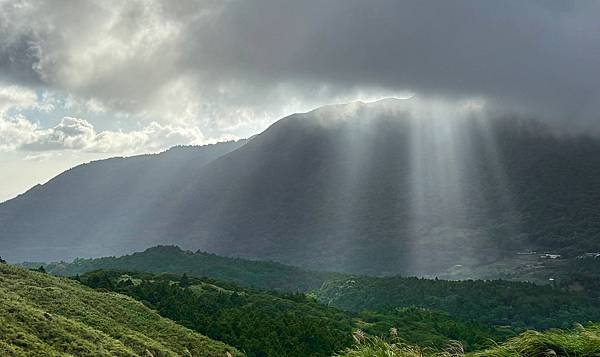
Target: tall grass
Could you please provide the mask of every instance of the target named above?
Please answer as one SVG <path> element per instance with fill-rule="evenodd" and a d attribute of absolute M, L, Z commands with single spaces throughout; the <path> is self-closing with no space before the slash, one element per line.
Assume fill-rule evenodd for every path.
<path fill-rule="evenodd" d="M 505 343 L 484 351 L 473 353 L 472 356 L 477 357 L 481 357 L 485 356 L 494 357 L 522 356 L 526 357 L 543 356 L 588 357 L 600 356 L 600 325 L 588 325 L 587 327 L 577 324 L 573 330 L 550 330 L 545 332 L 529 331 L 509 340 Z"/>
<path fill-rule="evenodd" d="M 560 330 L 556 329 L 543 332 L 528 331 L 501 344 L 485 350 L 465 354 L 460 343 L 450 343 L 445 351 L 440 351 L 409 345 L 392 336 L 390 341 L 377 337 L 364 336 L 357 338 L 360 334 L 355 334 L 356 346 L 340 353 L 337 357 L 457 357 L 461 356 L 470 357 L 594 357 L 600 357 L 600 324 L 591 324 L 585 327 L 577 323 L 572 330 Z"/>

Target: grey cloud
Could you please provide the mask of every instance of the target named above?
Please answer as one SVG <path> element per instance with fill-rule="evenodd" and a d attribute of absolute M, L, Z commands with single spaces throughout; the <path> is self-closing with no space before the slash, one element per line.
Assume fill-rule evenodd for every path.
<path fill-rule="evenodd" d="M 0 49 L 0 72 L 3 78 L 0 78 L 6 81 L 12 81 L 23 84 L 32 85 L 43 85 L 38 73 L 33 68 L 39 59 L 35 51 L 35 48 L 31 47 L 31 41 L 27 36 L 23 36 L 16 40 L 4 43 Z"/>
<path fill-rule="evenodd" d="M 211 43 L 215 49 L 207 52 L 232 59 L 224 65 L 236 68 L 250 67 L 251 74 L 276 80 L 303 79 L 323 80 L 341 87 L 363 85 L 408 89 L 423 93 L 446 96 L 479 95 L 506 100 L 510 103 L 528 105 L 538 110 L 549 107 L 564 114 L 585 115 L 593 113 L 600 94 L 597 74 L 600 69 L 600 27 L 597 20 L 600 4 L 596 2 L 540 2 L 507 1 L 497 2 L 463 1 L 442 2 L 436 1 L 349 1 L 337 2 L 327 1 L 318 4 L 299 2 L 283 7 L 276 2 L 244 2 L 230 10 L 216 32 L 225 33 L 224 41 Z"/>
<path fill-rule="evenodd" d="M 20 8 L 11 2 L 1 3 L 2 21 L 0 43 L 0 69 L 6 77 L 22 84 L 40 82 L 47 86 L 97 100 L 115 110 L 148 113 L 153 117 L 202 118 L 200 124 L 218 131 L 276 112 L 288 101 L 319 102 L 366 88 L 385 91 L 412 91 L 418 95 L 449 98 L 484 97 L 499 107 L 591 123 L 598 118 L 600 58 L 600 3 L 593 1 L 380 1 L 334 0 L 328 1 L 248 1 L 60 2 L 24 2 Z"/>

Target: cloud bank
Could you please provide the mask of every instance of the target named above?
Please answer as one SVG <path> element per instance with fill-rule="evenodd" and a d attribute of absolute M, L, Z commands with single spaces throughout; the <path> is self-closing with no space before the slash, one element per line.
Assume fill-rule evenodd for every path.
<path fill-rule="evenodd" d="M 485 2 L 473 0 L 444 1 L 369 1 L 347 0 L 310 1 L 125 1 L 22 1 L 0 1 L 0 75 L 4 81 L 27 88 L 53 91 L 93 103 L 109 113 L 117 113 L 169 125 L 195 126 L 206 138 L 227 134 L 252 134 L 285 113 L 325 103 L 410 92 L 419 96 L 452 99 L 481 97 L 496 108 L 566 121 L 570 125 L 597 128 L 600 97 L 600 21 L 600 3 L 596 1 L 519 1 Z"/>

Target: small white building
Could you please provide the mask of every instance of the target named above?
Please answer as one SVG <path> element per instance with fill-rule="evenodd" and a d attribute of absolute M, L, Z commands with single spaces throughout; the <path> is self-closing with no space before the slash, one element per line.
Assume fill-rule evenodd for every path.
<path fill-rule="evenodd" d="M 537 252 L 533 250 L 528 250 L 530 251 L 525 251 L 517 252 L 517 255 L 533 255 L 537 254 Z"/>

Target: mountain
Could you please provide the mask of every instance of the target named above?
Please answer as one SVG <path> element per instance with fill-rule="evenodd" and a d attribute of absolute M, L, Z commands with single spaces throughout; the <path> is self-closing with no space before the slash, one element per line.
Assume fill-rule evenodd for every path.
<path fill-rule="evenodd" d="M 1 254 L 10 260 L 54 260 L 117 254 L 157 244 L 176 244 L 188 249 L 199 249 L 222 255 L 272 260 L 316 270 L 332 270 L 355 273 L 436 275 L 459 266 L 477 267 L 515 256 L 518 251 L 535 250 L 573 257 L 587 251 L 595 251 L 600 230 L 600 179 L 600 140 L 584 135 L 556 135 L 549 127 L 532 120 L 512 117 L 486 118 L 428 107 L 416 110 L 410 101 L 389 99 L 367 104 L 359 102 L 325 107 L 284 118 L 239 147 L 203 165 L 185 164 L 157 187 L 151 174 L 136 175 L 135 185 L 115 168 L 130 165 L 130 159 L 110 160 L 77 167 L 15 199 L 0 205 L 0 228 Z M 149 161 L 158 160 L 161 155 L 145 158 Z M 140 164 L 137 171 L 150 164 Z"/>
<path fill-rule="evenodd" d="M 175 192 L 200 176 L 203 169 L 209 162 L 242 146 L 246 140 L 202 146 L 179 146 L 158 154 L 109 159 L 83 164 L 66 171 L 42 185 L 37 185 L 25 193 L 0 205 L 0 240 L 3 254 L 11 260 L 49 260 L 70 259 L 80 256 L 99 256 L 146 248 L 149 240 L 158 239 L 147 232 L 144 222 L 151 211 L 160 210 L 162 205 L 174 196 Z"/>
<path fill-rule="evenodd" d="M 10 356 L 33 355 L 76 356 L 181 356 L 185 355 L 204 356 L 223 356 L 228 352 L 236 356 L 241 354 L 234 348 L 213 340 L 174 323 L 129 297 L 113 293 L 95 291 L 75 281 L 30 271 L 0 263 L 0 354 Z"/>

